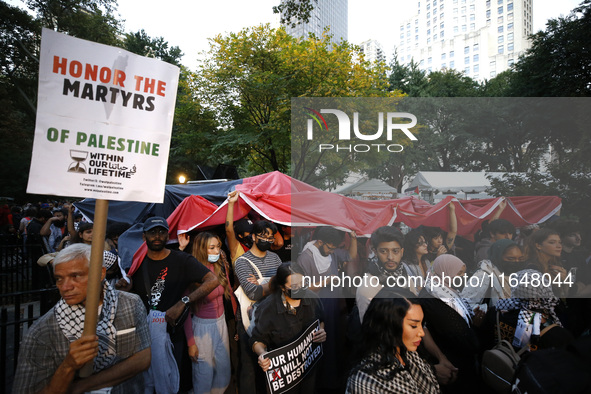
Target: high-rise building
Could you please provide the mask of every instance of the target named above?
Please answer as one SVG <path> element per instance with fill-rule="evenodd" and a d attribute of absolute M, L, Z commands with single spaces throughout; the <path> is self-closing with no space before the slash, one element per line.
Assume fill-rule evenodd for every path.
<path fill-rule="evenodd" d="M 333 42 L 339 43 L 348 40 L 348 0 L 311 0 L 313 8 L 308 22 L 299 24 L 294 27 L 289 26 L 285 26 L 287 33 L 296 37 L 307 37 L 309 33 L 313 33 L 318 37 L 322 37 L 325 27 L 330 27 L 330 32 L 333 36 Z"/>
<path fill-rule="evenodd" d="M 429 72 L 448 68 L 457 70 L 476 80 L 490 79 L 511 66 L 532 45 L 528 37 L 532 32 L 532 0 L 418 0 L 417 5 L 417 13 L 400 25 L 399 34 L 398 56 L 401 63 L 409 64 L 412 58 L 421 68 Z"/>
<path fill-rule="evenodd" d="M 377 61 L 386 61 L 386 57 L 382 47 L 378 41 L 374 40 L 368 40 L 359 44 L 361 51 L 365 56 L 365 60 L 372 62 Z"/>

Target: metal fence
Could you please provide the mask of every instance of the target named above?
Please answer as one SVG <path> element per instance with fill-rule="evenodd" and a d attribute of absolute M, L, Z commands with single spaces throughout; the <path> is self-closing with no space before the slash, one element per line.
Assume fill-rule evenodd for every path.
<path fill-rule="evenodd" d="M 17 362 L 20 341 L 34 321 L 45 313 L 56 303 L 59 298 L 59 293 L 56 287 L 51 289 L 34 290 L 0 295 L 1 302 L 0 311 L 0 383 L 0 394 L 2 394 L 10 392 Z"/>
<path fill-rule="evenodd" d="M 22 338 L 34 321 L 50 309 L 59 300 L 59 294 L 56 288 L 51 283 L 48 269 L 44 267 L 34 266 L 35 253 L 32 253 L 34 249 L 40 250 L 40 245 L 25 245 L 22 238 L 12 235 L 0 235 L 0 394 L 7 393 L 11 391 L 20 342 Z M 51 288 L 34 290 L 35 286 L 40 288 L 42 284 Z"/>

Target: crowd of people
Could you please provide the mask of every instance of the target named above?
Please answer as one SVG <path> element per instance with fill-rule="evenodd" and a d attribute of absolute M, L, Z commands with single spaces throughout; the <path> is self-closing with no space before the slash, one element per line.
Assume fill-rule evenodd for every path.
<path fill-rule="evenodd" d="M 32 326 L 21 346 L 13 389 L 16 394 L 42 391 L 83 392 L 111 386 L 113 392 L 178 393 L 257 393 L 269 391 L 267 377 L 272 364 L 267 353 L 296 341 L 313 322 L 319 322 L 312 343 L 322 344 L 323 356 L 290 392 L 357 393 L 456 393 L 490 392 L 481 373 L 482 354 L 497 342 L 496 331 L 515 348 L 533 352 L 577 346 L 589 346 L 591 323 L 591 256 L 582 243 L 580 224 L 556 217 L 543 225 L 517 229 L 509 221 L 500 218 L 505 204 L 472 237 L 458 237 L 454 205 L 450 205 L 448 231 L 426 226 L 410 229 L 398 224 L 378 228 L 367 238 L 329 227 L 293 228 L 252 215 L 234 221 L 234 208 L 240 193 L 229 194 L 225 228 L 178 234 L 178 244 L 169 242 L 169 225 L 163 217 L 146 218 L 142 230 L 147 252 L 141 263 L 128 272 L 118 266 L 118 237 L 126 227 L 110 228 L 104 250 L 103 286 L 97 336 L 84 335 L 81 328 L 84 316 L 92 224 L 77 222 L 74 208 L 70 203 L 50 210 L 29 208 L 18 225 L 26 245 L 40 247 L 35 258 L 51 252 L 50 266 L 62 300 Z M 82 375 L 82 366 L 91 362 L 94 374 Z M 356 281 L 334 283 L 345 276 L 360 279 Z"/>

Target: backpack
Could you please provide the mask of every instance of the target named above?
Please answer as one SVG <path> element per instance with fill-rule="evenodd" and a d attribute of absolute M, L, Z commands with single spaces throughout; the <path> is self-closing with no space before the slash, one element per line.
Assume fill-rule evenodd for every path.
<path fill-rule="evenodd" d="M 518 353 L 508 341 L 501 339 L 499 315 L 501 311 L 497 311 L 497 343 L 492 349 L 484 351 L 482 359 L 482 377 L 485 383 L 497 393 L 511 393 L 512 384 L 514 380 L 516 370 L 522 355 L 529 347 L 527 343 Z"/>

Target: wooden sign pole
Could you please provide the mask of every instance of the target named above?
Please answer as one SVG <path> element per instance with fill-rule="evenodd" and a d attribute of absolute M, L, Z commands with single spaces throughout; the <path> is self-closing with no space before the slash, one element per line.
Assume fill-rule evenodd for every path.
<path fill-rule="evenodd" d="M 101 278 L 103 262 L 103 255 L 105 239 L 108 208 L 108 200 L 97 199 L 95 203 L 95 207 L 93 228 L 91 250 L 91 257 L 87 288 L 87 293 L 85 309 L 85 317 L 83 335 L 96 335 L 96 331 L 98 319 L 98 309 L 102 287 Z M 80 371 L 80 377 L 84 378 L 92 375 L 93 369 L 93 362 L 89 362 Z"/>

